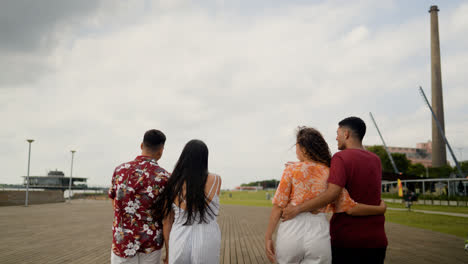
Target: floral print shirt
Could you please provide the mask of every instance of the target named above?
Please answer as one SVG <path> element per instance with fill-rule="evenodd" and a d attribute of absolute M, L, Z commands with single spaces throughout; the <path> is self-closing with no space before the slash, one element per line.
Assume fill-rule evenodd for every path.
<path fill-rule="evenodd" d="M 137 252 L 150 253 L 163 247 L 162 223 L 154 220 L 152 208 L 158 195 L 163 191 L 168 180 L 169 174 L 167 171 L 160 167 L 155 159 L 145 156 L 138 156 L 135 160 L 122 164 L 115 169 L 112 179 L 112 184 L 108 194 L 113 201 L 114 212 L 113 225 L 113 238 L 112 251 L 118 256 L 125 258 L 135 256 Z"/>
<path fill-rule="evenodd" d="M 272 203 L 282 208 L 286 207 L 290 203 L 296 206 L 317 197 L 327 189 L 327 180 L 329 176 L 329 168 L 323 164 L 315 162 L 296 162 L 286 167 L 279 185 L 274 197 Z M 318 211 L 323 213 L 330 212 L 345 212 L 358 204 L 351 199 L 346 189 L 343 190 L 338 199 L 333 203 L 325 207 L 318 210 Z"/>

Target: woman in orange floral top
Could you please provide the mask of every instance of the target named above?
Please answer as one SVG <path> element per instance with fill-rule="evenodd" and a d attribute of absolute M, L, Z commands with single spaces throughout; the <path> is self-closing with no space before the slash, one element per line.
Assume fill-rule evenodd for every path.
<path fill-rule="evenodd" d="M 360 204 L 353 201 L 345 189 L 334 203 L 313 213 L 303 213 L 288 221 L 281 222 L 277 231 L 276 250 L 272 240 L 272 236 L 281 216 L 282 209 L 289 204 L 298 205 L 319 195 L 327 189 L 327 184 L 331 155 L 328 145 L 320 133 L 316 129 L 305 127 L 300 127 L 297 133 L 296 154 L 300 162 L 288 163 L 273 200 L 273 206 L 267 231 L 265 237 L 265 247 L 267 256 L 271 262 L 286 263 L 331 263 L 331 251 L 329 229 L 329 223 L 325 216 L 327 212 L 345 212 L 352 215 L 374 215 L 383 214 L 387 206 L 382 202 L 380 206 L 375 206 Z"/>

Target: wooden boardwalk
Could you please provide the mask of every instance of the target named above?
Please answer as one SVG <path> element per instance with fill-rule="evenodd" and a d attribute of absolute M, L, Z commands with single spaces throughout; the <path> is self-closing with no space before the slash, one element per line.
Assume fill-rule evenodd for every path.
<path fill-rule="evenodd" d="M 110 201 L 76 200 L 70 204 L 66 203 L 54 204 L 34 205 L 27 208 L 22 206 L 0 207 L 0 263 L 109 263 L 111 242 L 111 228 L 112 214 Z M 264 253 L 263 241 L 270 209 L 261 207 L 229 206 L 223 205 L 218 219 L 222 234 L 221 256 L 220 263 L 268 263 Z M 455 263 L 468 263 L 468 255 L 463 250 L 463 239 L 453 236 L 395 224 L 387 223 L 386 228 L 390 243 L 387 253 L 386 263 Z"/>

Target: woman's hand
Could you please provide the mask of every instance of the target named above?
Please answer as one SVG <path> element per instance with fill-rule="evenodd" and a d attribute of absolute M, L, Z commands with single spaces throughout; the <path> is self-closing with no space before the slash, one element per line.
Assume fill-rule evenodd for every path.
<path fill-rule="evenodd" d="M 266 239 L 265 240 L 265 248 L 267 256 L 271 263 L 274 263 L 276 261 L 274 245 L 272 239 L 270 238 Z"/>
<path fill-rule="evenodd" d="M 275 250 L 274 245 L 272 239 L 272 237 L 277 225 L 280 218 L 282 209 L 278 206 L 274 204 L 271 211 L 270 218 L 267 229 L 265 235 L 265 250 L 268 258 L 273 264 L 275 261 Z"/>

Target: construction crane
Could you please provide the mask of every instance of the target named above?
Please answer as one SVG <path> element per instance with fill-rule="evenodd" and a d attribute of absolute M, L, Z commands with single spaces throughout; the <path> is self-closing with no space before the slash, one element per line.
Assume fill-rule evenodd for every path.
<path fill-rule="evenodd" d="M 389 151 L 382 135 L 374 118 L 371 112 L 369 112 L 371 118 L 376 128 L 379 135 L 384 146 L 384 148 L 390 160 L 390 161 L 395 173 L 397 174 L 401 174 L 400 173 L 397 168 L 393 159 L 390 152 Z"/>
<path fill-rule="evenodd" d="M 461 168 L 451 147 L 447 139 L 439 121 L 436 116 L 421 86 L 419 87 L 419 91 L 426 104 L 431 112 L 432 116 L 434 119 L 439 130 L 439 131 L 443 138 L 450 152 L 458 171 L 460 177 L 462 177 L 464 176 L 462 172 Z"/>

